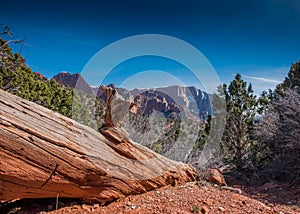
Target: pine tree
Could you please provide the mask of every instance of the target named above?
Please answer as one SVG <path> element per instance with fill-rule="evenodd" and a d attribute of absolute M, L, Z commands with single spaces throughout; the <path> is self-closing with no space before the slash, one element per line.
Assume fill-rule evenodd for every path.
<path fill-rule="evenodd" d="M 25 59 L 18 53 L 13 53 L 12 49 L 9 47 L 9 43 L 17 43 L 21 40 L 11 40 L 7 41 L 2 38 L 2 35 L 5 35 L 10 32 L 0 32 L 0 88 L 23 98 L 32 101 L 45 107 L 58 112 L 66 116 L 71 117 L 76 120 L 95 129 L 98 129 L 101 122 L 101 118 L 103 114 L 104 104 L 99 98 L 95 107 L 95 97 L 85 94 L 82 92 L 78 92 L 71 88 L 59 84 L 54 80 L 48 80 L 33 72 L 25 63 Z M 95 114 L 96 110 L 96 119 L 92 118 Z"/>
<path fill-rule="evenodd" d="M 283 83 L 280 84 L 276 86 L 275 93 L 275 95 L 279 95 L 284 96 L 284 95 L 283 91 L 287 89 L 295 90 L 298 93 L 300 93 L 300 60 L 297 62 L 292 64 L 292 66 L 291 66 L 287 76 L 283 82 Z"/>
<path fill-rule="evenodd" d="M 229 164 L 235 168 L 239 171 L 247 168 L 252 167 L 254 158 L 257 154 L 257 144 L 252 138 L 251 134 L 253 130 L 254 126 L 255 116 L 257 112 L 258 106 L 258 102 L 255 95 L 254 96 L 252 86 L 250 83 L 247 87 L 247 83 L 243 80 L 241 75 L 237 74 L 234 80 L 230 83 L 228 87 L 224 83 L 223 88 L 226 99 L 227 113 L 225 130 L 223 136 L 221 146 L 224 159 L 225 163 Z"/>

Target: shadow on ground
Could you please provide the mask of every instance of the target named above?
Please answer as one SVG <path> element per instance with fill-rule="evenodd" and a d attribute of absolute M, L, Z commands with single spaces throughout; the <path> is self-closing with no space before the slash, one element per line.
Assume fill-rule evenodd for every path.
<path fill-rule="evenodd" d="M 273 181 L 264 183 L 259 185 L 255 184 L 246 184 L 240 181 L 232 179 L 228 179 L 228 183 L 230 186 L 234 186 L 242 189 L 245 194 L 249 197 L 253 198 L 262 202 L 263 203 L 273 205 L 277 205 L 277 204 L 289 206 L 296 206 L 300 207 L 300 179 L 297 180 L 291 183 L 282 183 Z"/>
<path fill-rule="evenodd" d="M 57 199 L 55 198 L 46 198 L 44 199 L 24 199 L 16 200 L 5 202 L 0 203 L 0 214 L 27 214 L 43 212 L 47 212 L 62 208 L 64 207 L 83 204 L 83 201 L 82 201 L 78 199 L 71 198 L 73 199 L 63 198 L 59 199 L 57 204 Z"/>

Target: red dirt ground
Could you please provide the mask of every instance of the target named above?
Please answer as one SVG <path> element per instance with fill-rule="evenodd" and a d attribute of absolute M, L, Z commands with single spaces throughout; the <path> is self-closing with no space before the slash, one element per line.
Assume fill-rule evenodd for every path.
<path fill-rule="evenodd" d="M 152 191 L 139 195 L 135 195 L 120 199 L 106 206 L 102 207 L 97 204 L 86 205 L 79 201 L 62 199 L 58 198 L 58 208 L 56 211 L 56 199 L 46 199 L 42 202 L 37 200 L 17 205 L 17 203 L 10 213 L 50 213 L 54 214 L 75 213 L 97 213 L 110 214 L 119 213 L 142 214 L 159 213 L 163 214 L 172 213 L 210 213 L 214 214 L 223 213 L 264 213 L 293 214 L 300 213 L 300 189 L 295 187 L 290 188 L 285 184 L 280 185 L 273 183 L 268 183 L 258 187 L 249 187 L 245 188 L 241 187 L 242 193 L 240 194 L 235 191 L 226 190 L 206 182 L 191 182 L 183 186 L 175 187 L 168 186 L 157 190 Z"/>

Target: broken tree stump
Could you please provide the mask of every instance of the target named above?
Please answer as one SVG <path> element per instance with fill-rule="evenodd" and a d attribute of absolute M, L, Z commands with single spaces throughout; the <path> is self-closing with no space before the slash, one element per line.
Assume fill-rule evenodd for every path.
<path fill-rule="evenodd" d="M 81 198 L 87 201 L 96 201 L 102 204 L 128 195 L 141 193 L 167 185 L 176 185 L 195 180 L 197 174 L 195 170 L 188 165 L 170 160 L 154 152 L 147 148 L 133 142 L 125 136 L 116 127 L 109 127 L 103 131 L 104 135 L 79 123 L 43 107 L 0 90 L 0 200 L 8 200 L 20 198 L 41 198 L 56 197 L 59 193 L 59 197 Z"/>
<path fill-rule="evenodd" d="M 104 121 L 105 121 L 102 127 L 114 127 L 115 125 L 114 123 L 113 125 L 112 114 L 112 105 L 111 107 L 112 101 L 117 92 L 118 91 L 114 88 L 102 85 L 100 87 L 103 91 L 106 96 L 106 108 L 104 117 Z"/>

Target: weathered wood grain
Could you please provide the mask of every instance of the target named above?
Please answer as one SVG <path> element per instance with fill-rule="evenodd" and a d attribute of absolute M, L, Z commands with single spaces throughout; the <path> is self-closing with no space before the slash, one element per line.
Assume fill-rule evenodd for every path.
<path fill-rule="evenodd" d="M 166 185 L 175 185 L 189 181 L 195 180 L 197 174 L 195 170 L 187 165 L 167 159 L 142 146 L 131 141 L 119 130 L 115 128 L 108 128 L 101 131 L 103 134 L 43 107 L 0 90 L 0 200 L 9 200 L 19 198 L 37 198 L 56 197 L 59 193 L 59 197 L 82 198 L 88 201 L 97 201 L 103 204 L 109 201 L 129 195 L 142 193 Z"/>

